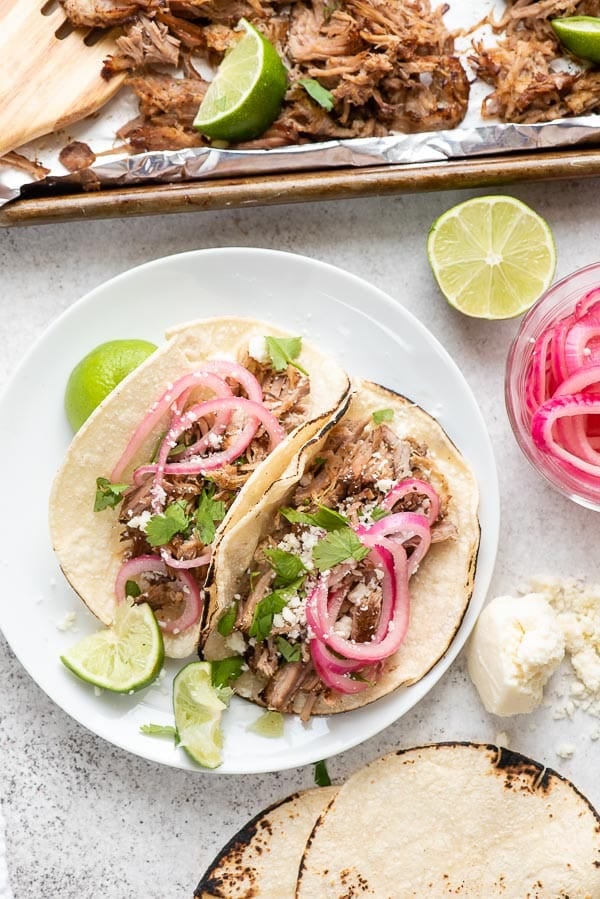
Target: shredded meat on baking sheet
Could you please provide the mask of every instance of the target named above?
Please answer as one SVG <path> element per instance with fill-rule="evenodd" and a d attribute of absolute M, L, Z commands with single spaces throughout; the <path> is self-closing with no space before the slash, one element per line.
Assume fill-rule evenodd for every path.
<path fill-rule="evenodd" d="M 596 112 L 600 107 L 600 72 L 571 66 L 568 70 L 558 62 L 564 60 L 565 53 L 550 24 L 552 18 L 577 15 L 600 16 L 600 0 L 512 0 L 502 19 L 492 25 L 499 38 L 495 46 L 485 46 L 482 41 L 475 41 L 473 54 L 470 60 L 478 76 L 495 89 L 485 99 L 481 108 L 484 118 L 498 118 L 506 122 L 530 123 L 550 121 L 557 118 Z"/>
<path fill-rule="evenodd" d="M 455 50 L 455 38 L 443 20 L 449 4 L 432 0 L 238 0 L 61 0 L 70 21 L 77 26 L 122 26 L 116 52 L 105 60 L 102 74 L 106 79 L 121 71 L 129 72 L 128 84 L 139 100 L 139 116 L 119 128 L 118 135 L 133 152 L 205 146 L 209 141 L 193 129 L 193 120 L 208 86 L 199 73 L 201 59 L 216 67 L 241 36 L 236 26 L 244 16 L 273 43 L 289 68 L 289 87 L 279 116 L 266 132 L 254 140 L 236 145 L 245 149 L 265 149 L 322 140 L 382 136 L 394 132 L 424 132 L 458 127 L 466 114 L 469 98 L 469 77 Z M 531 123 L 596 112 L 600 109 L 600 72 L 590 65 L 565 60 L 565 53 L 551 27 L 551 18 L 578 15 L 600 16 L 600 0 L 509 0 L 499 20 L 491 15 L 460 30 L 463 38 L 484 22 L 492 26 L 492 39 L 474 37 L 468 61 L 477 77 L 492 87 L 482 104 L 482 116 L 506 122 Z M 314 78 L 333 98 L 333 109 L 327 110 L 307 93 L 300 81 Z"/>
<path fill-rule="evenodd" d="M 382 136 L 392 131 L 428 131 L 457 126 L 466 114 L 469 94 L 468 76 L 454 51 L 454 39 L 442 20 L 447 4 L 434 5 L 435 0 L 300 0 L 291 3 L 275 0 L 62 0 L 68 18 L 77 26 L 123 26 L 116 52 L 106 59 L 102 74 L 106 79 L 121 71 L 130 71 L 129 85 L 139 99 L 140 115 L 120 128 L 118 135 L 133 151 L 175 149 L 205 145 L 205 139 L 192 129 L 192 123 L 207 86 L 194 66 L 194 53 L 216 66 L 241 36 L 235 29 L 242 16 L 251 21 L 275 46 L 289 67 L 289 89 L 279 117 L 264 135 L 240 146 L 247 148 L 268 148 L 323 139 Z M 329 111 L 309 96 L 299 81 L 313 78 L 333 94 L 334 107 Z M 184 86 L 178 86 L 182 71 Z"/>

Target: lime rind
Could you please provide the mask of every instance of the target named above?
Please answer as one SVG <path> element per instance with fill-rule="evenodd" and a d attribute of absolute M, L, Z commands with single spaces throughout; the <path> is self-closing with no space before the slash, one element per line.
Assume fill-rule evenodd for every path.
<path fill-rule="evenodd" d="M 524 203 L 509 196 L 487 196 L 465 201 L 442 214 L 433 224 L 428 235 L 427 250 L 432 271 L 443 294 L 454 308 L 472 317 L 502 319 L 519 315 L 528 309 L 551 284 L 556 266 L 556 251 L 552 233 L 547 223 Z"/>
<path fill-rule="evenodd" d="M 231 694 L 231 690 L 213 687 L 211 678 L 212 672 L 210 662 L 191 662 L 178 673 L 173 682 L 173 703 L 176 727 L 180 738 L 180 744 L 194 761 L 206 768 L 217 768 L 222 762 L 223 733 L 221 727 L 222 712 L 227 708 L 227 700 Z"/>
<path fill-rule="evenodd" d="M 224 58 L 204 97 L 193 124 L 196 129 L 210 138 L 230 142 L 248 140 L 264 132 L 278 115 L 287 87 L 287 70 L 272 44 L 246 20 L 242 19 L 240 23 L 245 32 L 241 40 Z"/>
<path fill-rule="evenodd" d="M 157 349 L 156 345 L 148 341 L 136 339 L 118 339 L 103 343 L 93 349 L 74 367 L 69 376 L 65 390 L 64 403 L 66 415 L 73 431 L 77 431 L 97 407 L 121 381 L 143 362 Z"/>
<path fill-rule="evenodd" d="M 105 690 L 118 693 L 136 692 L 151 684 L 158 676 L 164 663 L 164 646 L 161 632 L 153 612 L 147 604 L 131 605 L 123 604 L 117 608 L 114 625 L 83 638 L 60 657 L 63 664 L 81 680 Z"/>
<path fill-rule="evenodd" d="M 600 63 L 600 18 L 589 16 L 573 16 L 550 20 L 552 27 L 559 40 L 567 50 L 577 57 L 597 63 Z"/>

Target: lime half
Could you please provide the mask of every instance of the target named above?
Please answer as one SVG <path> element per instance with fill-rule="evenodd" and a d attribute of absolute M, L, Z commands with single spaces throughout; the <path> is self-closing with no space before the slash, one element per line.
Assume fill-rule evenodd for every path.
<path fill-rule="evenodd" d="M 574 16 L 550 20 L 551 24 L 557 36 L 566 49 L 576 56 L 596 63 L 600 62 L 600 18 L 589 16 Z"/>
<path fill-rule="evenodd" d="M 164 651 L 162 634 L 149 604 L 131 605 L 122 602 L 117 608 L 113 625 L 84 638 L 60 657 L 63 664 L 84 681 L 106 690 L 122 693 L 137 691 L 153 682 L 160 672 L 164 661 Z"/>
<path fill-rule="evenodd" d="M 220 765 L 222 761 L 221 752 L 223 744 L 223 737 L 221 727 L 221 716 L 227 706 L 221 697 L 230 695 L 230 691 L 213 687 L 211 679 L 211 666 L 209 662 L 192 662 L 185 666 L 174 679 L 173 688 L 173 702 L 176 725 L 181 745 L 194 761 L 205 767 L 214 768 Z"/>
<path fill-rule="evenodd" d="M 451 306 L 470 316 L 489 319 L 502 319 L 517 316 L 531 307 L 552 282 L 556 264 L 556 251 L 552 233 L 547 223 L 524 203 L 509 196 L 486 196 L 468 200 L 448 210 L 434 222 L 428 236 L 427 249 L 430 265 L 440 288 Z"/>
<path fill-rule="evenodd" d="M 78 363 L 71 373 L 67 383 L 64 402 L 68 420 L 73 430 L 77 431 L 94 410 L 117 385 L 124 378 L 156 350 L 156 345 L 147 341 L 134 339 L 123 339 L 110 341 L 97 346 Z"/>
<path fill-rule="evenodd" d="M 256 29 L 243 18 L 240 24 L 246 32 L 239 42 L 224 58 L 202 101 L 193 125 L 199 131 L 211 138 L 231 142 L 249 140 L 262 134 L 278 115 L 287 87 L 287 74 L 285 66 L 272 44 Z"/>

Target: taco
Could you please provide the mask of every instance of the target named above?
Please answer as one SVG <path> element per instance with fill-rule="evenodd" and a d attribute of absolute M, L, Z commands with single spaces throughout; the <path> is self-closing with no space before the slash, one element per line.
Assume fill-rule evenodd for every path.
<path fill-rule="evenodd" d="M 337 787 L 324 787 L 296 793 L 267 808 L 253 818 L 231 839 L 212 862 L 200 881 L 194 893 L 195 899 L 247 899 L 254 896 L 263 899 L 286 899 L 295 895 L 298 870 L 306 843 L 317 820 L 337 793 Z"/>
<path fill-rule="evenodd" d="M 340 899 L 351 896 L 375 896 L 381 899 L 409 899 L 413 897 L 530 897 L 534 899 L 593 899 L 600 896 L 600 818 L 590 804 L 569 781 L 550 769 L 518 753 L 491 745 L 450 743 L 413 748 L 387 755 L 367 765 L 347 780 L 317 822 L 305 848 L 295 893 L 296 899 Z"/>
<path fill-rule="evenodd" d="M 280 480 L 270 485 L 261 504 L 225 532 L 215 558 L 215 574 L 203 632 L 203 652 L 205 659 L 244 656 L 231 686 L 237 693 L 271 709 L 300 714 L 303 719 L 362 706 L 404 684 L 412 684 L 424 676 L 446 651 L 460 624 L 472 593 L 479 537 L 477 484 L 471 469 L 437 422 L 414 403 L 378 385 L 358 380 L 348 409 L 338 423 L 331 421 L 298 454 Z"/>
<path fill-rule="evenodd" d="M 226 523 L 233 523 L 253 507 L 298 451 L 346 403 L 350 385 L 344 372 L 322 352 L 271 325 L 248 319 L 221 317 L 178 326 L 167 332 L 167 343 L 117 386 L 75 436 L 53 485 L 50 502 L 50 528 L 53 545 L 66 578 L 90 609 L 104 624 L 111 624 L 118 601 L 149 602 L 163 630 L 166 654 L 176 658 L 188 656 L 197 646 L 203 606 L 203 591 L 215 546 Z"/>

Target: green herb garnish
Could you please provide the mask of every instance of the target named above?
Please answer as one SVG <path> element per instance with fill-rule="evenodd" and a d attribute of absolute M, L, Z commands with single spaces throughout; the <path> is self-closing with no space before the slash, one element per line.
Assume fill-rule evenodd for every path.
<path fill-rule="evenodd" d="M 336 511 L 320 504 L 316 513 L 308 513 L 285 507 L 278 510 L 290 523 L 298 523 L 316 526 L 328 531 L 334 531 L 339 529 L 348 527 L 349 523 L 348 519 L 344 516 Z"/>
<path fill-rule="evenodd" d="M 274 591 L 258 603 L 254 612 L 253 620 L 248 634 L 260 641 L 266 639 L 271 632 L 273 624 L 274 615 L 280 613 L 287 604 L 288 599 L 282 595 L 282 591 Z"/>
<path fill-rule="evenodd" d="M 216 524 L 220 522 L 224 519 L 226 512 L 224 501 L 216 501 L 213 499 L 216 488 L 213 482 L 203 490 L 198 507 L 195 513 L 195 526 L 199 537 L 206 547 L 213 542 L 216 531 Z"/>
<path fill-rule="evenodd" d="M 311 98 L 317 102 L 320 106 L 328 111 L 332 110 L 334 106 L 334 98 L 333 94 L 316 80 L 312 78 L 301 78 L 298 82 L 305 90 Z"/>
<path fill-rule="evenodd" d="M 233 631 L 238 609 L 237 603 L 232 604 L 220 618 L 217 624 L 217 631 L 224 637 L 229 636 Z"/>
<path fill-rule="evenodd" d="M 278 635 L 275 641 L 279 651 L 286 662 L 291 662 L 300 661 L 302 656 L 300 644 L 291 644 L 285 637 Z"/>
<path fill-rule="evenodd" d="M 325 761 L 321 760 L 314 765 L 314 781 L 317 786 L 322 787 L 326 787 L 331 785 L 331 779 L 329 775 Z"/>
<path fill-rule="evenodd" d="M 97 477 L 96 482 L 97 491 L 95 496 L 94 509 L 95 512 L 101 511 L 107 508 L 113 508 L 117 506 L 121 500 L 123 494 L 128 488 L 129 484 L 113 484 L 107 478 Z"/>
<path fill-rule="evenodd" d="M 187 514 L 185 506 L 180 500 L 166 507 L 164 513 L 155 515 L 150 518 L 145 528 L 146 537 L 150 545 L 154 547 L 167 544 L 175 534 L 185 532 L 190 524 L 190 520 Z"/>
<path fill-rule="evenodd" d="M 151 723 L 140 726 L 140 731 L 145 734 L 152 736 L 165 737 L 172 737 L 176 746 L 179 742 L 179 735 L 177 730 L 174 726 L 160 725 Z"/>
<path fill-rule="evenodd" d="M 390 511 L 378 506 L 375 506 L 370 513 L 372 521 L 376 522 L 387 516 L 391 514 Z"/>
<path fill-rule="evenodd" d="M 270 336 L 266 336 L 265 339 L 267 350 L 273 367 L 275 371 L 282 371 L 286 369 L 289 364 L 298 369 L 301 373 L 308 377 L 308 372 L 294 360 L 300 355 L 302 344 L 301 337 L 289 338 L 277 338 Z"/>
<path fill-rule="evenodd" d="M 328 570 L 350 558 L 360 561 L 369 554 L 370 549 L 362 544 L 354 531 L 350 527 L 330 532 L 318 542 L 313 550 L 313 562 L 320 571 Z"/>
<path fill-rule="evenodd" d="M 231 680 L 237 679 L 242 672 L 242 667 L 244 663 L 244 658 L 240 655 L 231 657 L 211 662 L 211 680 L 214 687 L 228 687 Z"/>
<path fill-rule="evenodd" d="M 393 420 L 394 414 L 393 409 L 387 408 L 379 410 L 373 412 L 372 416 L 374 423 L 378 425 L 384 422 Z"/>
<path fill-rule="evenodd" d="M 135 581 L 131 580 L 127 580 L 125 586 L 125 595 L 129 597 L 135 598 L 141 595 L 141 590 L 139 586 Z"/>
<path fill-rule="evenodd" d="M 264 550 L 264 555 L 268 560 L 276 575 L 274 586 L 277 588 L 287 586 L 304 574 L 307 570 L 300 557 L 292 553 L 276 548 Z"/>

